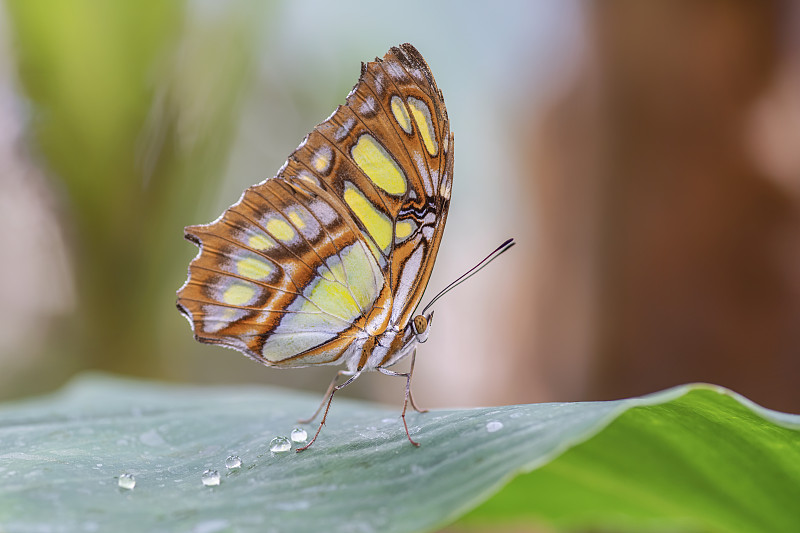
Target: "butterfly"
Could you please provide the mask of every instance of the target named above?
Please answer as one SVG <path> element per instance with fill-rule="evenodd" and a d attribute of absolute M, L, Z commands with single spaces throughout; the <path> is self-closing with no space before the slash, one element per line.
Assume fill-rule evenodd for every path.
<path fill-rule="evenodd" d="M 315 365 L 345 365 L 335 377 L 312 421 L 326 404 L 325 414 L 314 438 L 302 450 L 314 443 L 324 422 L 334 394 L 369 370 L 407 379 L 402 418 L 408 440 L 415 445 L 404 417 L 409 401 L 417 411 L 410 389 L 416 346 L 427 339 L 433 313 L 414 314 L 430 278 L 448 214 L 453 176 L 453 139 L 443 97 L 424 58 L 410 43 L 391 48 L 383 58 L 362 65 L 360 78 L 341 106 L 308 134 L 275 176 L 252 186 L 213 223 L 185 227 L 185 238 L 201 248 L 189 267 L 188 279 L 177 293 L 177 308 L 188 318 L 197 341 L 233 348 L 266 366 L 294 368 Z M 388 368 L 411 354 L 410 372 L 396 372 Z M 341 375 L 349 378 L 338 385 Z"/>

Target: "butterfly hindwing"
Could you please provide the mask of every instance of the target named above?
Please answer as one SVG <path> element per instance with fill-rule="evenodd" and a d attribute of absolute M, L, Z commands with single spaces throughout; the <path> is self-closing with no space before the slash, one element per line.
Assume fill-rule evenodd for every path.
<path fill-rule="evenodd" d="M 192 317 L 196 335 L 200 340 L 230 346 L 268 364 L 288 364 L 291 358 L 340 337 L 352 336 L 372 309 L 381 306 L 379 299 L 388 299 L 388 291 L 381 271 L 368 249 L 343 218 L 348 214 L 338 211 L 326 201 L 324 190 L 315 195 L 280 179 L 272 179 L 252 187 L 215 224 L 187 227 L 187 237 L 201 245 L 201 252 L 190 265 L 190 278 L 179 294 L 179 305 Z M 328 354 L 330 360 L 313 362 L 331 362 L 338 354 Z M 290 364 L 307 364 L 312 361 L 294 361 Z"/>

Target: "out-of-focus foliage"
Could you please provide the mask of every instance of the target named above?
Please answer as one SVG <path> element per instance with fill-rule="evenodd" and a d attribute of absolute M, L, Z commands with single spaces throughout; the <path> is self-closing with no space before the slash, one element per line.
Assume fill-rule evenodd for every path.
<path fill-rule="evenodd" d="M 429 289 L 433 295 L 507 236 L 518 239 L 514 252 L 438 303 L 436 325 L 418 360 L 415 384 L 423 404 L 456 406 L 625 397 L 690 381 L 709 381 L 731 387 L 771 407 L 800 412 L 797 389 L 799 332 L 800 159 L 794 146 L 800 115 L 800 56 L 797 52 L 798 3 L 786 0 L 690 2 L 511 0 L 502 5 L 407 0 L 402 11 L 426 15 L 409 24 L 392 3 L 303 1 L 270 2 L 269 16 L 256 12 L 264 2 L 190 0 L 184 2 L 52 3 L 9 0 L 0 13 L 0 164 L 18 158 L 16 173 L 0 169 L 0 201 L 19 206 L 19 217 L 0 206 L 0 249 L 7 261 L 0 262 L 0 397 L 16 396 L 54 387 L 78 368 L 94 367 L 191 381 L 267 381 L 323 391 L 332 368 L 261 372 L 242 356 L 193 342 L 187 325 L 174 309 L 174 293 L 196 248 L 181 240 L 182 226 L 212 221 L 250 185 L 273 175 L 304 135 L 341 103 L 358 76 L 358 66 L 401 42 L 413 42 L 429 63 L 444 94 L 458 146 L 453 200 L 448 225 Z M 395 399 L 378 379 L 360 381 L 346 392 Z M 53 329 L 47 319 L 81 302 L 72 319 Z M 38 154 L 53 187 L 43 187 L 29 154 Z M 8 184 L 29 184 L 28 171 L 38 178 L 23 202 Z M 56 234 L 54 249 L 32 229 L 46 227 Z M 29 339 L 56 333 L 46 352 Z M 68 298 L 59 298 L 53 279 L 67 279 Z M 62 249 L 70 249 L 73 264 L 64 267 Z M 250 90 L 240 111 L 238 96 L 244 86 Z M 38 274 L 59 265 L 56 277 Z M 214 182 L 224 165 L 225 185 Z"/>
<path fill-rule="evenodd" d="M 215 190 L 231 140 L 243 87 L 252 61 L 255 26 L 252 3 L 247 11 L 237 2 L 222 7 L 188 10 L 183 2 L 152 0 L 129 2 L 29 2 L 9 1 L 7 9 L 23 94 L 29 99 L 31 133 L 39 160 L 65 195 L 64 224 L 72 238 L 79 307 L 72 320 L 65 323 L 52 348 L 68 352 L 63 359 L 81 353 L 75 365 L 144 374 L 158 373 L 159 353 L 155 347 L 165 312 L 174 313 L 173 305 L 165 305 L 174 293 L 175 279 L 169 274 L 186 260 L 187 249 L 179 245 L 181 230 Z"/>

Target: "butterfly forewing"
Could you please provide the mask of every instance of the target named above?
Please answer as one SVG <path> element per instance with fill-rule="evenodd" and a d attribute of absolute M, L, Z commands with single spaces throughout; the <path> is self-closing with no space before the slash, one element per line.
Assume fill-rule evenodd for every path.
<path fill-rule="evenodd" d="M 388 80 L 390 84 L 385 97 L 395 121 L 406 135 L 405 147 L 411 158 L 417 179 L 413 193 L 409 195 L 396 221 L 395 228 L 395 253 L 390 277 L 394 296 L 391 321 L 404 326 L 410 321 L 413 312 L 422 296 L 432 271 L 448 212 L 453 161 L 452 136 L 442 96 L 425 61 L 416 49 L 408 44 L 391 50 L 386 56 L 393 59 L 379 64 L 386 78 L 379 78 L 381 73 L 376 71 L 376 81 Z"/>
<path fill-rule="evenodd" d="M 275 177 L 250 188 L 213 224 L 187 227 L 185 236 L 202 249 L 189 268 L 189 278 L 178 294 L 178 308 L 189 317 L 198 340 L 233 347 L 266 364 L 289 366 L 334 363 L 364 345 L 364 338 L 382 333 L 390 324 L 402 331 L 419 301 L 430 275 L 448 211 L 452 165 L 452 138 L 442 97 L 424 60 L 410 44 L 391 49 L 383 59 L 363 65 L 361 77 L 344 104 L 308 135 Z"/>

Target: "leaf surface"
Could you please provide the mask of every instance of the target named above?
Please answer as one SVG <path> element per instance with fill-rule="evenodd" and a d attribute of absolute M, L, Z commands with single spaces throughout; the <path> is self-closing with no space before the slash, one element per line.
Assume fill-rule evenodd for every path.
<path fill-rule="evenodd" d="M 84 375 L 53 395 L 0 406 L 0 531 L 103 531 L 118 527 L 128 531 L 424 531 L 446 526 L 462 516 L 457 527 L 468 530 L 540 525 L 569 529 L 592 527 L 636 530 L 739 531 L 800 531 L 800 416 L 768 411 L 720 387 L 690 384 L 640 398 L 606 402 L 539 404 L 409 414 L 409 428 L 422 447 L 412 448 L 405 436 L 397 409 L 337 398 L 319 440 L 307 452 L 271 454 L 268 442 L 277 435 L 288 436 L 297 419 L 312 413 L 320 397 L 264 387 L 198 387 L 144 382 L 99 375 Z M 218 470 L 223 478 L 219 487 L 203 487 L 200 476 L 207 469 Z M 137 477 L 134 490 L 119 489 L 117 478 L 126 471 Z M 226 471 L 224 461 L 232 453 L 244 461 L 240 470 Z"/>

